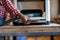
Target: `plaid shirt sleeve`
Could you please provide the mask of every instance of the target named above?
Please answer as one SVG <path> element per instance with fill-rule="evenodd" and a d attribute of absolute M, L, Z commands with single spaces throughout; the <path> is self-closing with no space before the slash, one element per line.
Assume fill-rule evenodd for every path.
<path fill-rule="evenodd" d="M 5 8 L 5 10 L 11 14 L 12 16 L 12 14 L 16 14 L 20 13 L 20 10 L 17 9 L 10 0 L 2 0 L 2 3 Z"/>

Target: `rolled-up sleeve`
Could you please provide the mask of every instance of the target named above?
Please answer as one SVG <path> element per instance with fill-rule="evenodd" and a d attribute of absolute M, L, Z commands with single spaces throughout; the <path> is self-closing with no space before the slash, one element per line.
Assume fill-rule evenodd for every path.
<path fill-rule="evenodd" d="M 5 8 L 5 10 L 12 14 L 16 14 L 20 13 L 20 10 L 17 9 L 10 0 L 2 0 L 2 3 Z"/>

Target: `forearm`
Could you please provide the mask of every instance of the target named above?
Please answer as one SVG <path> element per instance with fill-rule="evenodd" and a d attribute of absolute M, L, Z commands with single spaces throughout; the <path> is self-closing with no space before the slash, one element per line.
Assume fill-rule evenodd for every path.
<path fill-rule="evenodd" d="M 3 0 L 3 6 L 5 7 L 6 11 L 8 11 L 11 15 L 16 16 L 16 15 L 20 17 L 18 18 L 22 18 L 20 19 L 24 20 L 24 16 L 21 12 L 20 14 L 20 10 L 19 10 L 15 7 L 14 6 L 11 2 L 12 1 L 7 0 Z"/>
<path fill-rule="evenodd" d="M 20 17 L 18 18 L 21 18 L 23 20 L 25 16 L 21 13 L 19 13 L 16 15 Z"/>

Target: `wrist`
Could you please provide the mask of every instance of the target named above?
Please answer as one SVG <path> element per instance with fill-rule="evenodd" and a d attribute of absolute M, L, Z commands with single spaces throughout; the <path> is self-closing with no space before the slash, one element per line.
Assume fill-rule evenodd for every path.
<path fill-rule="evenodd" d="M 19 16 L 20 19 L 24 19 L 25 15 L 21 14 L 23 13 L 18 13 L 17 16 Z"/>

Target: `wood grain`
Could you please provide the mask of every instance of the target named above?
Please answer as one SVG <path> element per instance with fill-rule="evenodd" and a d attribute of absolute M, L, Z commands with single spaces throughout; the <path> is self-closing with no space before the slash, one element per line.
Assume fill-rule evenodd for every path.
<path fill-rule="evenodd" d="M 54 36 L 54 40 L 60 40 L 60 36 Z"/>
<path fill-rule="evenodd" d="M 38 37 L 31 36 L 27 36 L 27 40 L 50 40 L 50 36 L 36 36 Z"/>
<path fill-rule="evenodd" d="M 49 25 L 31 25 L 19 26 L 1 26 L 0 29 L 0 34 L 2 35 L 20 35 L 18 34 L 23 35 L 27 34 L 28 36 L 31 32 L 32 35 L 32 33 L 35 34 L 37 33 L 38 34 L 42 33 L 40 34 L 43 35 L 44 35 L 44 33 L 47 35 L 51 35 L 49 34 L 53 35 L 57 34 L 58 36 L 60 32 L 60 24 L 51 24 Z M 9 33 L 10 34 L 8 34 L 8 33 Z M 29 34 L 28 34 L 28 33 L 29 33 Z"/>

